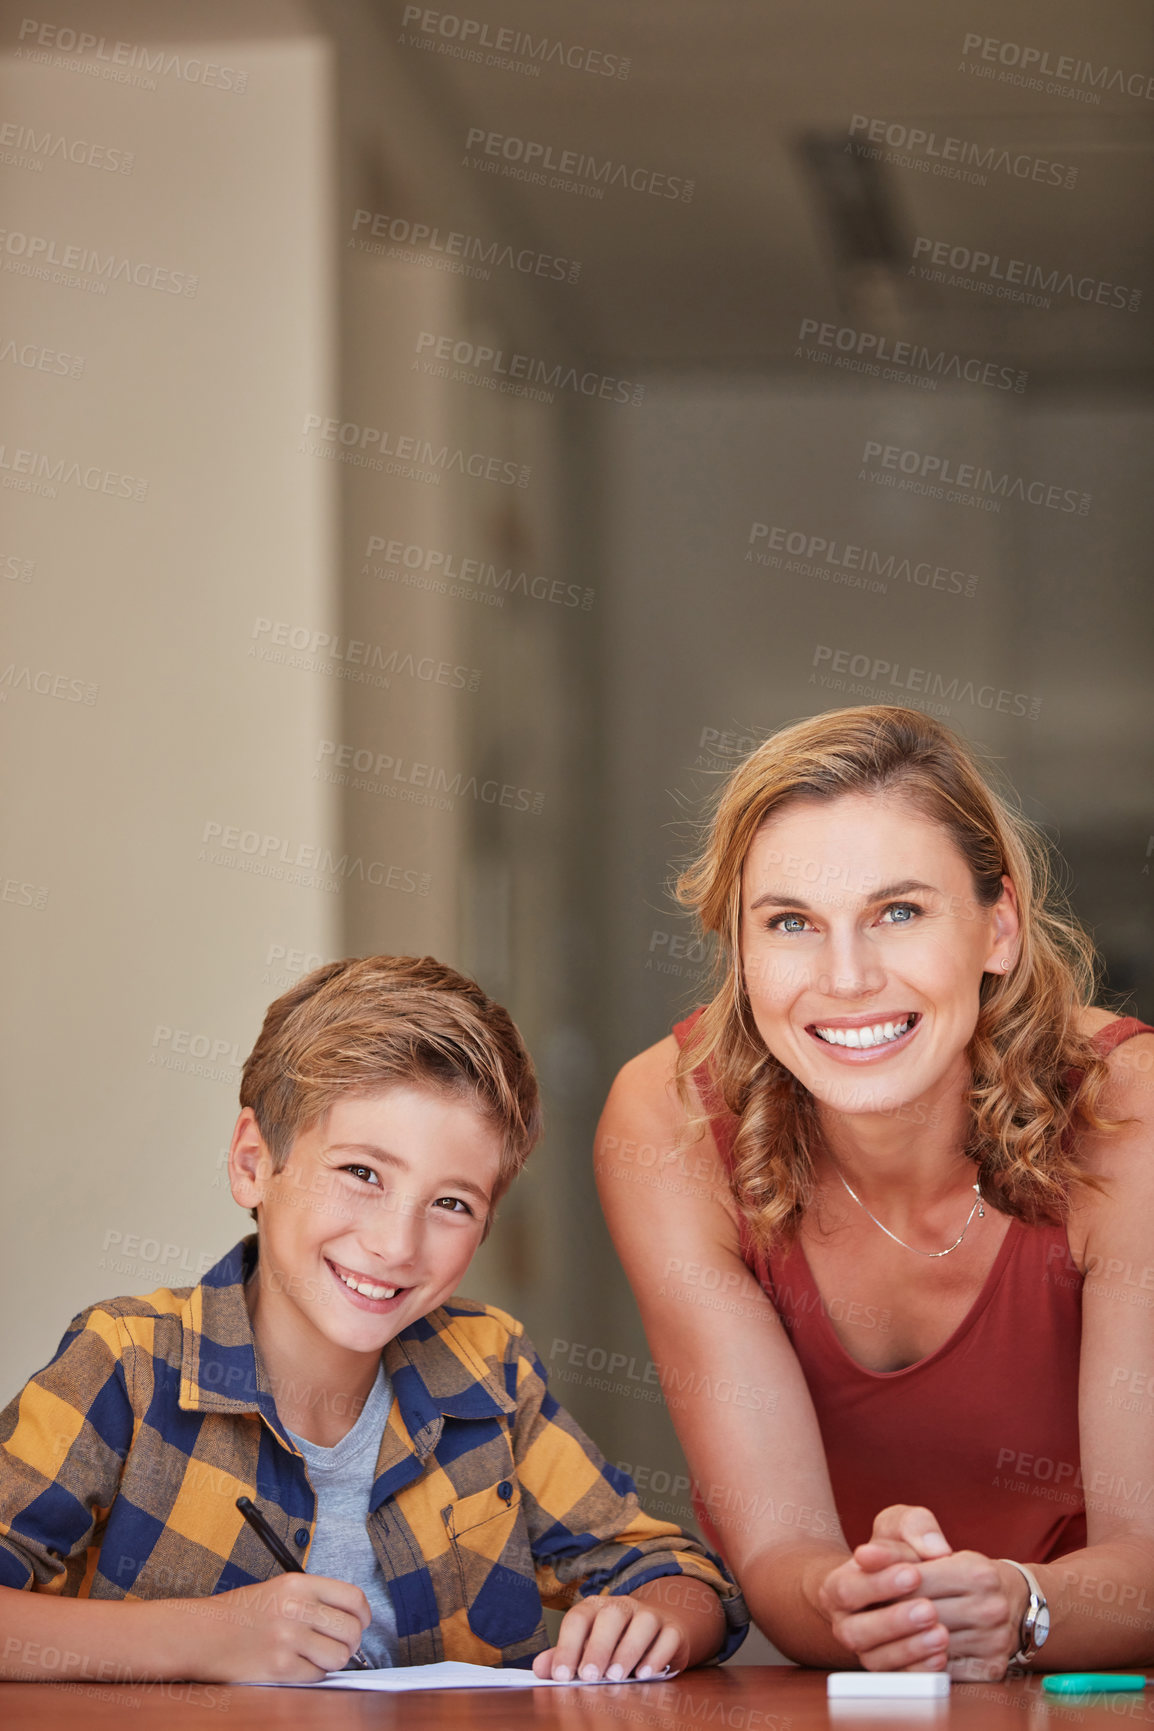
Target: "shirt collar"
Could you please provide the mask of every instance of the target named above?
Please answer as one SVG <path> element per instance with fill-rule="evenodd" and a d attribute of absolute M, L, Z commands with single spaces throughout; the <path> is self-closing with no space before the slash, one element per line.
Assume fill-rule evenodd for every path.
<path fill-rule="evenodd" d="M 233 1413 L 265 1412 L 274 1403 L 258 1372 L 251 1322 L 244 1296 L 244 1283 L 256 1267 L 259 1241 L 254 1234 L 240 1241 L 192 1288 L 181 1309 L 183 1340 L 179 1405 L 186 1410 Z"/>
<path fill-rule="evenodd" d="M 179 1404 L 184 1410 L 238 1414 L 259 1412 L 288 1443 L 257 1355 L 243 1285 L 255 1270 L 260 1250 L 256 1234 L 239 1241 L 194 1287 L 182 1306 L 183 1344 Z M 516 1396 L 472 1349 L 456 1325 L 452 1302 L 403 1329 L 384 1349 L 385 1367 L 392 1381 L 397 1405 L 413 1441 L 438 1429 L 441 1418 L 486 1419 L 516 1411 Z"/>

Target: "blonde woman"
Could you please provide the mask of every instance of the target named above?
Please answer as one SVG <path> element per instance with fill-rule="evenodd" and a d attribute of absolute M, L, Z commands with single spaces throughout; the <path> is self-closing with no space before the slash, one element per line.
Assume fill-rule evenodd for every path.
<path fill-rule="evenodd" d="M 1092 1006 L 1091 944 L 1052 896 L 1045 848 L 949 729 L 909 709 L 873 706 L 832 712 L 784 729 L 757 748 L 723 787 L 704 849 L 677 889 L 720 948 L 715 997 L 619 1073 L 599 1127 L 597 1165 L 603 1208 L 638 1301 L 696 1486 L 700 1514 L 742 1583 L 754 1619 L 789 1657 L 811 1666 L 950 1671 L 956 1678 L 999 1678 L 1013 1661 L 1044 1670 L 1148 1665 L 1154 1651 L 1154 1029 Z"/>

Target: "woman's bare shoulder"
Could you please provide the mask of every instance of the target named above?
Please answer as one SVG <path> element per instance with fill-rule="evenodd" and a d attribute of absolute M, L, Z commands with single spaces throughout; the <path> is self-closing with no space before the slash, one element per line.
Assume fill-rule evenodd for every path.
<path fill-rule="evenodd" d="M 1076 1018 L 1079 1032 L 1087 1036 L 1092 1036 L 1102 1028 L 1118 1018 L 1112 1013 L 1096 1005 L 1087 1005 L 1079 1010 Z"/>
<path fill-rule="evenodd" d="M 611 1210 L 614 1189 L 632 1189 L 624 1181 L 631 1176 L 649 1184 L 652 1204 L 668 1211 L 699 1209 L 703 1202 L 718 1201 L 728 1215 L 731 1206 L 728 1181 L 691 1080 L 688 1085 L 688 1107 L 677 1087 L 678 1042 L 672 1034 L 631 1058 L 620 1070 L 610 1090 L 595 1138 L 595 1170 L 605 1209 Z"/>
<path fill-rule="evenodd" d="M 671 1099 L 676 1100 L 676 1073 L 679 1049 L 675 1036 L 670 1034 L 628 1060 L 620 1069 L 614 1081 L 609 1098 L 617 1097 L 618 1103 L 641 1108 L 659 1108 Z"/>
<path fill-rule="evenodd" d="M 676 1139 L 694 1135 L 690 1120 L 699 1120 L 702 1115 L 701 1102 L 693 1078 L 687 1078 L 684 1095 L 678 1086 L 677 1073 L 680 1050 L 676 1037 L 670 1034 L 627 1061 L 618 1072 L 608 1095 L 601 1124 L 624 1122 L 653 1136 Z"/>

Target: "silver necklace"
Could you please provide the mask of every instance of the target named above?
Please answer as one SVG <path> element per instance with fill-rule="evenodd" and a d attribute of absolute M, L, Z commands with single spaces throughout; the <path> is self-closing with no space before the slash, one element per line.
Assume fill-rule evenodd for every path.
<path fill-rule="evenodd" d="M 858 1196 L 838 1169 L 838 1175 L 844 1187 L 853 1200 L 858 1204 L 875 1224 L 892 1240 L 907 1250 L 924 1257 L 934 1259 L 943 1257 L 951 1253 L 961 1245 L 976 1213 L 979 1218 L 984 1218 L 985 1211 L 979 1183 L 975 1182 L 972 1188 L 977 1198 L 958 1237 L 947 1249 L 931 1252 L 926 1252 L 908 1244 L 884 1226 Z"/>

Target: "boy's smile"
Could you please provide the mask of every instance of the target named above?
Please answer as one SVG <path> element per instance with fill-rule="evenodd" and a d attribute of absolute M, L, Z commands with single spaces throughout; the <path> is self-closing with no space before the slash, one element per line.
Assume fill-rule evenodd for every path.
<path fill-rule="evenodd" d="M 338 1099 L 322 1119 L 298 1135 L 278 1173 L 250 1110 L 240 1114 L 230 1158 L 233 1193 L 242 1206 L 257 1206 L 261 1253 L 249 1300 L 255 1337 L 275 1389 L 285 1379 L 312 1389 L 314 1401 L 324 1389 L 370 1385 L 381 1350 L 403 1328 L 434 1310 L 456 1290 L 483 1236 L 499 1171 L 502 1137 L 467 1092 L 406 1083 Z"/>
<path fill-rule="evenodd" d="M 360 1299 L 366 1307 L 375 1308 L 384 1313 L 389 1303 L 395 1302 L 401 1288 L 383 1286 L 373 1280 L 370 1275 L 353 1271 L 329 1260 L 328 1265 L 341 1282 Z"/>

